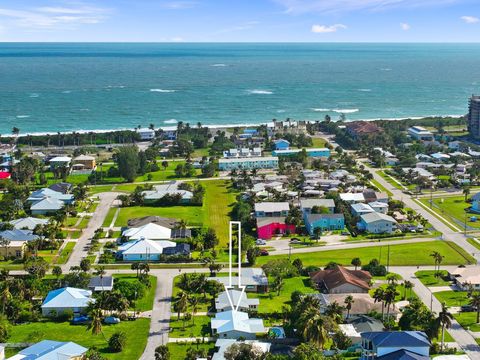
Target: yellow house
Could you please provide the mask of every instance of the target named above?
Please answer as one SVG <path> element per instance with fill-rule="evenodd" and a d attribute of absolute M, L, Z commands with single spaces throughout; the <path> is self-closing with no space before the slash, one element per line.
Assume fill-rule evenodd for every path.
<path fill-rule="evenodd" d="M 0 249 L 0 256 L 4 257 L 8 257 L 23 258 L 23 257 L 27 250 L 27 241 L 12 241 L 7 245 L 9 246 L 1 246 Z"/>
<path fill-rule="evenodd" d="M 73 167 L 74 169 L 85 170 L 92 170 L 96 168 L 96 161 L 95 157 L 86 155 L 80 155 L 74 159 L 74 163 Z"/>

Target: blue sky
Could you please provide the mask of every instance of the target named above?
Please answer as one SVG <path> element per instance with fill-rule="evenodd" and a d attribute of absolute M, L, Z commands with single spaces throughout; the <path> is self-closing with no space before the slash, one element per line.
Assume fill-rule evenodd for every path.
<path fill-rule="evenodd" d="M 157 42 L 332 42 L 340 41 L 364 42 L 480 42 L 480 1 L 476 0 L 96 0 L 1 0 L 0 5 L 0 41 L 134 41 Z"/>

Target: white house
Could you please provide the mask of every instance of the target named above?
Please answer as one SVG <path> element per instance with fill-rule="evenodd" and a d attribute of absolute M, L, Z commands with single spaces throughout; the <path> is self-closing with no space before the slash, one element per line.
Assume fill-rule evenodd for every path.
<path fill-rule="evenodd" d="M 267 342 L 261 342 L 256 340 L 252 340 L 238 341 L 234 339 L 217 339 L 215 343 L 216 352 L 212 356 L 211 360 L 225 360 L 225 352 L 234 344 L 242 344 L 242 343 L 250 345 L 256 350 L 258 350 L 258 352 L 267 353 L 270 351 L 271 343 Z"/>
<path fill-rule="evenodd" d="M 363 193 L 340 193 L 340 196 L 341 200 L 351 204 L 354 203 L 361 203 L 365 202 L 365 198 Z"/>
<path fill-rule="evenodd" d="M 137 228 L 136 227 L 127 229 L 123 231 L 122 236 L 130 240 L 139 240 L 143 238 L 153 240 L 166 240 L 171 239 L 171 235 L 172 231 L 171 229 L 154 223 L 149 223 Z"/>
<path fill-rule="evenodd" d="M 82 314 L 86 309 L 90 302 L 95 301 L 92 297 L 92 291 L 76 288 L 67 287 L 50 291 L 44 301 L 41 307 L 43 316 L 60 315 L 67 311 L 72 311 L 74 315 Z"/>
<path fill-rule="evenodd" d="M 249 340 L 254 340 L 257 334 L 265 333 L 266 330 L 263 324 L 263 320 L 255 318 L 250 319 L 248 313 L 229 310 L 231 311 L 217 312 L 215 318 L 211 320 L 212 335 L 218 335 L 220 338 L 237 339 L 241 338 Z"/>
<path fill-rule="evenodd" d="M 383 202 L 375 201 L 376 202 L 372 202 L 368 203 L 368 207 L 369 205 L 374 211 L 379 213 L 386 214 L 388 211 L 388 204 L 387 204 Z"/>
<path fill-rule="evenodd" d="M 385 214 L 380 213 L 376 212 L 365 214 L 360 216 L 360 221 L 357 225 L 358 229 L 372 233 L 378 234 L 385 233 L 391 233 L 395 230 L 397 222 L 392 217 Z"/>
<path fill-rule="evenodd" d="M 171 241 L 155 241 L 143 238 L 127 242 L 118 247 L 118 254 L 122 257 L 123 261 L 156 261 L 160 260 L 160 256 L 164 253 L 164 249 L 173 247 L 174 249 L 177 244 Z"/>
<path fill-rule="evenodd" d="M 470 285 L 476 290 L 480 290 L 480 273 L 476 267 L 460 268 L 460 267 L 449 273 L 453 277 L 456 284 L 459 288 L 466 291 L 467 289 L 466 283 Z"/>
<path fill-rule="evenodd" d="M 8 360 L 79 360 L 88 350 L 88 349 L 73 342 L 63 342 L 48 340 L 43 340 L 18 352 L 16 355 L 7 359 Z"/>
<path fill-rule="evenodd" d="M 427 142 L 434 141 L 434 137 L 432 132 L 431 132 L 425 128 L 420 126 L 412 126 L 407 131 L 410 136 L 414 139 L 421 141 L 425 141 Z"/>
<path fill-rule="evenodd" d="M 258 309 L 260 299 L 256 298 L 248 299 L 246 293 L 241 291 L 231 289 L 233 290 L 225 291 L 220 293 L 215 301 L 215 308 L 217 312 L 221 312 L 226 311 L 233 310 L 232 305 L 235 309 L 238 304 L 238 310 L 246 312 L 249 311 L 254 311 Z"/>
<path fill-rule="evenodd" d="M 48 219 L 43 219 L 31 217 L 25 217 L 27 218 L 22 218 L 10 221 L 10 223 L 13 227 L 15 229 L 24 229 L 33 230 L 39 225 L 47 225 L 49 221 Z"/>
<path fill-rule="evenodd" d="M 151 140 L 155 138 L 155 131 L 151 129 L 147 128 L 141 128 L 137 130 L 137 132 L 140 136 L 141 140 L 147 140 L 145 141 Z"/>

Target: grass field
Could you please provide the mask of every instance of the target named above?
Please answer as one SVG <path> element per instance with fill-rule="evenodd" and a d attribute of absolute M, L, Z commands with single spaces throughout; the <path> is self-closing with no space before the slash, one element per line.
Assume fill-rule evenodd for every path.
<path fill-rule="evenodd" d="M 480 242 L 477 240 L 470 238 L 468 238 L 467 241 L 472 245 L 478 249 L 480 250 Z"/>
<path fill-rule="evenodd" d="M 210 353 L 213 352 L 215 345 L 214 341 L 209 343 L 168 343 L 168 348 L 170 352 L 170 360 L 185 360 L 187 357 L 187 350 L 190 348 L 203 349 Z"/>
<path fill-rule="evenodd" d="M 175 173 L 175 169 L 178 164 L 185 164 L 185 161 L 168 161 L 168 166 L 165 170 L 161 165 L 161 161 L 159 164 L 160 170 L 155 172 L 148 173 L 144 175 L 140 176 L 135 179 L 135 182 L 152 181 L 162 181 L 166 180 L 179 179 Z M 195 177 L 201 175 L 201 170 L 199 169 L 195 169 Z M 150 180 L 149 178 L 150 175 Z"/>
<path fill-rule="evenodd" d="M 434 265 L 433 258 L 429 255 L 436 250 L 445 257 L 441 265 L 455 265 L 473 263 L 474 259 L 462 249 L 455 244 L 442 241 L 427 242 L 410 244 L 390 245 L 390 265 L 395 266 L 403 266 Z M 373 247 L 326 251 L 296 254 L 292 254 L 292 259 L 300 258 L 305 266 L 313 265 L 322 266 L 332 261 L 341 264 L 349 266 L 351 261 L 354 257 L 359 257 L 364 264 L 368 263 L 373 258 L 379 259 L 382 264 L 386 264 L 388 251 L 387 246 Z M 284 258 L 288 258 L 288 255 L 277 255 L 275 256 L 261 257 L 257 260 L 258 265 L 262 265 L 273 259 Z"/>
<path fill-rule="evenodd" d="M 169 338 L 178 338 L 201 337 L 210 336 L 210 327 L 211 317 L 207 316 L 195 316 L 189 321 L 185 323 L 185 328 L 182 318 L 179 320 L 177 320 L 177 316 L 172 316 L 170 323 L 171 330 L 169 334 Z M 193 318 L 196 321 L 193 324 Z"/>
<path fill-rule="evenodd" d="M 386 192 L 388 195 L 389 196 L 393 196 L 393 193 L 376 180 L 374 179 L 370 180 L 370 181 L 378 190 L 382 192 Z"/>
<path fill-rule="evenodd" d="M 141 312 L 148 311 L 153 309 L 153 304 L 157 282 L 157 277 L 149 275 L 151 285 L 150 288 L 146 288 L 145 294 L 141 299 L 137 299 L 136 303 L 135 310 Z M 133 282 L 137 281 L 136 274 L 113 274 L 114 279 L 118 279 L 125 280 L 129 282 Z"/>
<path fill-rule="evenodd" d="M 450 282 L 442 279 L 444 278 L 441 277 L 444 277 L 448 275 L 448 273 L 445 269 L 440 271 L 440 276 L 436 277 L 435 274 L 436 272 L 432 270 L 426 270 L 424 271 L 419 271 L 415 273 L 415 276 L 426 286 L 446 286 L 450 285 Z"/>
<path fill-rule="evenodd" d="M 231 188 L 229 180 L 214 180 L 212 181 L 205 181 L 201 183 L 205 188 L 205 194 L 202 206 L 186 206 L 154 207 L 142 206 L 121 208 L 115 226 L 126 226 L 129 219 L 144 216 L 155 215 L 185 220 L 188 226 L 205 226 L 213 228 L 219 238 L 221 245 L 226 245 L 228 241 L 228 224 L 230 219 L 229 214 L 234 203 L 237 193 Z M 111 208 L 103 224 L 103 226 L 109 226 L 113 218 L 116 209 Z"/>
<path fill-rule="evenodd" d="M 321 148 L 325 147 L 328 142 L 327 143 L 326 139 L 317 137 L 312 137 L 312 141 L 313 143 L 312 147 L 315 148 Z"/>
<path fill-rule="evenodd" d="M 112 221 L 117 210 L 117 208 L 115 207 L 111 207 L 113 208 L 110 208 L 105 218 L 103 223 L 103 227 L 109 227 Z"/>
<path fill-rule="evenodd" d="M 113 186 L 111 185 L 99 185 L 97 186 L 90 186 L 89 189 L 89 194 L 92 195 L 99 194 L 97 193 L 107 192 L 111 191 Z"/>
<path fill-rule="evenodd" d="M 433 209 L 437 211 L 442 217 L 444 217 L 458 227 L 463 228 L 465 220 L 465 216 L 466 214 L 467 226 L 476 229 L 480 229 L 480 221 L 474 222 L 470 221 L 470 217 L 474 216 L 479 217 L 476 214 L 467 212 L 466 209 L 470 207 L 470 204 L 464 201 L 464 196 L 451 196 L 447 197 L 441 197 L 433 198 Z M 427 206 L 430 207 L 430 198 L 422 198 L 420 201 Z"/>
<path fill-rule="evenodd" d="M 283 305 L 290 303 L 291 297 L 292 292 L 299 291 L 305 294 L 310 293 L 318 293 L 318 291 L 312 288 L 308 285 L 309 277 L 296 277 L 294 278 L 284 279 L 284 285 L 278 297 L 276 293 L 256 294 L 248 294 L 248 297 L 251 298 L 258 297 L 260 300 L 259 313 L 267 313 L 280 312 Z"/>
<path fill-rule="evenodd" d="M 464 305 L 468 305 L 469 300 L 468 300 L 467 296 L 467 292 L 463 291 L 442 291 L 440 292 L 434 292 L 434 296 L 442 303 L 443 303 L 447 304 L 445 305 L 450 307 L 452 306 L 459 307 Z"/>
<path fill-rule="evenodd" d="M 61 252 L 56 262 L 57 265 L 65 264 L 70 256 L 76 243 L 74 242 L 67 242 L 67 243 Z"/>
<path fill-rule="evenodd" d="M 458 321 L 463 328 L 468 329 L 474 332 L 480 332 L 480 326 L 476 321 L 476 317 L 478 315 L 474 312 L 461 312 L 463 313 L 454 314 L 455 319 Z"/>
<path fill-rule="evenodd" d="M 85 326 L 75 326 L 71 325 L 67 322 L 40 322 L 17 325 L 11 327 L 11 336 L 8 341 L 14 343 L 33 342 L 37 342 L 44 339 L 60 341 L 72 341 L 88 348 L 96 347 L 106 358 L 114 360 L 126 360 L 139 359 L 146 345 L 150 321 L 149 319 L 138 319 L 135 321 L 125 321 L 115 325 L 104 325 L 102 328 L 107 341 L 102 335 L 92 335 L 90 331 L 86 330 Z M 111 335 L 117 331 L 121 331 L 125 333 L 127 337 L 127 343 L 124 351 L 120 353 L 110 353 L 107 342 Z"/>

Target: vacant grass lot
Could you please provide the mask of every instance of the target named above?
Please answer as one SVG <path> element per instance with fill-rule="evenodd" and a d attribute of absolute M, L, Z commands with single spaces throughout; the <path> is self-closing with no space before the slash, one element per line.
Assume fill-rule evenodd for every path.
<path fill-rule="evenodd" d="M 155 293 L 157 282 L 157 277 L 149 275 L 151 286 L 148 288 L 146 288 L 145 295 L 141 298 L 137 299 L 135 308 L 134 310 L 142 312 L 152 310 L 153 308 L 153 304 Z M 134 282 L 138 281 L 136 275 L 132 274 L 113 274 L 114 279 L 120 279 L 123 281 Z"/>
<path fill-rule="evenodd" d="M 443 277 L 447 277 L 448 273 L 445 269 L 440 271 L 440 276 L 436 277 L 435 274 L 436 272 L 432 270 L 427 270 L 425 271 L 419 271 L 415 273 L 415 276 L 426 286 L 446 286 L 450 285 L 450 281 L 443 280 Z"/>
<path fill-rule="evenodd" d="M 474 332 L 480 332 L 480 326 L 476 321 L 477 314 L 474 312 L 461 312 L 463 313 L 454 314 L 455 319 L 458 321 L 463 328 L 468 329 Z"/>
<path fill-rule="evenodd" d="M 187 350 L 190 348 L 201 349 L 205 349 L 208 353 L 212 354 L 214 349 L 215 345 L 214 341 L 209 343 L 168 343 L 168 348 L 170 352 L 170 360 L 185 360 L 187 357 Z"/>
<path fill-rule="evenodd" d="M 184 324 L 182 317 L 178 321 L 176 316 L 171 316 L 170 326 L 171 330 L 169 334 L 169 338 L 180 338 L 201 337 L 205 337 L 210 335 L 210 323 L 212 318 L 208 316 L 193 316 L 192 319 Z"/>
<path fill-rule="evenodd" d="M 147 340 L 149 329 L 150 319 L 138 319 L 135 321 L 125 321 L 115 325 L 104 325 L 102 328 L 107 341 L 102 335 L 92 335 L 90 331 L 86 330 L 86 326 L 77 326 L 71 325 L 67 322 L 53 322 L 47 321 L 11 326 L 11 336 L 8 341 L 14 343 L 33 342 L 37 342 L 45 339 L 59 341 L 72 341 L 88 348 L 96 347 L 106 358 L 114 360 L 128 360 L 139 359 L 144 350 Z M 127 337 L 126 347 L 122 353 L 111 353 L 108 348 L 108 340 L 112 334 L 120 330 L 125 333 Z"/>
<path fill-rule="evenodd" d="M 205 187 L 205 194 L 202 206 L 186 206 L 154 207 L 142 206 L 121 208 L 115 226 L 119 227 L 127 225 L 128 220 L 132 218 L 153 215 L 185 220 L 188 226 L 204 226 L 213 228 L 219 238 L 221 246 L 226 245 L 228 241 L 228 226 L 230 219 L 229 214 L 236 198 L 237 193 L 231 186 L 230 181 L 224 180 L 203 181 L 201 185 Z M 104 222 L 103 226 L 109 226 L 117 209 L 111 208 Z"/>
<path fill-rule="evenodd" d="M 161 166 L 161 162 L 158 163 L 160 170 L 155 172 L 148 173 L 144 175 L 140 176 L 135 179 L 135 182 L 152 181 L 162 181 L 166 180 L 179 179 L 175 173 L 175 168 L 180 164 L 185 164 L 185 161 L 168 161 L 168 165 L 166 169 Z M 196 178 L 201 174 L 201 169 L 195 169 Z M 150 174 L 150 179 L 149 177 Z"/>
<path fill-rule="evenodd" d="M 435 265 L 433 259 L 430 255 L 432 252 L 437 251 L 445 257 L 441 265 L 455 265 L 473 263 L 474 259 L 455 244 L 443 241 L 426 242 L 410 244 L 390 245 L 390 266 L 399 266 Z M 319 266 L 323 266 L 332 261 L 344 265 L 350 266 L 351 260 L 355 257 L 359 257 L 364 264 L 368 263 L 373 258 L 379 259 L 382 264 L 386 264 L 388 250 L 387 246 L 325 251 L 296 254 L 292 254 L 292 260 L 298 258 L 302 260 L 304 266 L 314 265 Z M 278 255 L 258 258 L 257 264 L 262 265 L 273 259 L 284 258 L 288 258 L 288 255 Z"/>
<path fill-rule="evenodd" d="M 480 216 L 477 214 L 467 212 L 467 210 L 471 205 L 464 201 L 464 196 L 452 196 L 448 197 L 443 197 L 433 198 L 433 209 L 437 211 L 440 215 L 450 221 L 455 225 L 463 229 L 466 215 L 467 226 L 476 229 L 480 229 L 480 221 L 474 222 L 470 221 L 470 217 L 475 216 L 478 218 Z M 420 200 L 420 201 L 427 206 L 430 207 L 430 198 L 424 198 Z"/>
<path fill-rule="evenodd" d="M 469 301 L 467 297 L 467 292 L 463 291 L 443 291 L 439 292 L 434 292 L 434 296 L 442 303 L 445 303 L 447 306 L 452 307 L 450 306 L 459 307 L 464 305 L 468 305 Z"/>

